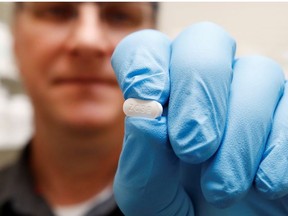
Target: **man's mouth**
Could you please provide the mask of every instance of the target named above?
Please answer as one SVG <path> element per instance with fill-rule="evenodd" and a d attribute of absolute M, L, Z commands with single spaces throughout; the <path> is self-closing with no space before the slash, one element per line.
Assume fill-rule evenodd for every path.
<path fill-rule="evenodd" d="M 63 78 L 58 78 L 53 80 L 53 85 L 59 85 L 57 86 L 64 85 L 88 85 L 111 85 L 115 86 L 117 84 L 116 80 L 100 78 L 96 77 L 67 77 Z"/>

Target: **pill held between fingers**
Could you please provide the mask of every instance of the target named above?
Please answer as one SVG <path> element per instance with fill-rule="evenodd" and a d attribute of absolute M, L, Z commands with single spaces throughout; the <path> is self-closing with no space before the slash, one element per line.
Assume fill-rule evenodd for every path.
<path fill-rule="evenodd" d="M 144 117 L 154 119 L 162 115 L 163 109 L 162 105 L 158 102 L 153 100 L 143 100 L 132 98 L 126 99 L 123 105 L 123 110 L 126 116 L 135 117 Z"/>

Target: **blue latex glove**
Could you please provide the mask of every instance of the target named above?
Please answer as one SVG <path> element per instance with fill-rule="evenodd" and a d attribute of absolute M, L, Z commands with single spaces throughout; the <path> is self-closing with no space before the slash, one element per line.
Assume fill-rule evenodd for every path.
<path fill-rule="evenodd" d="M 180 183 L 180 178 L 179 161 L 173 151 L 169 142 L 167 130 L 167 115 L 165 114 L 157 119 L 150 119 L 131 117 L 127 117 L 125 121 L 125 131 L 124 144 L 114 184 L 115 197 L 119 206 L 125 215 L 141 215 L 145 216 L 152 215 L 194 215 L 192 203 Z M 167 104 L 170 91 L 170 83 L 168 74 L 171 48 L 170 47 L 170 40 L 164 35 L 156 31 L 151 30 L 147 30 L 130 35 L 120 44 L 113 54 L 112 63 L 125 98 L 133 98 L 151 100 L 156 100 L 164 106 Z"/>
<path fill-rule="evenodd" d="M 279 66 L 269 59 L 261 57 L 253 57 L 245 58 L 234 61 L 235 44 L 232 38 L 221 28 L 211 23 L 199 23 L 185 30 L 172 42 L 159 32 L 153 31 L 143 31 L 132 34 L 123 40 L 116 49 L 111 60 L 125 98 L 151 99 L 159 102 L 166 108 L 162 117 L 154 120 L 142 118 L 129 117 L 125 119 L 126 128 L 124 144 L 114 184 L 115 197 L 122 211 L 127 215 L 193 215 L 192 199 L 194 204 L 194 211 L 196 215 L 258 215 L 267 211 L 258 209 L 260 204 L 283 213 L 285 209 L 280 202 L 268 201 L 262 197 L 250 188 L 257 170 L 271 126 L 274 111 L 283 91 L 284 77 Z M 222 207 L 233 206 L 222 210 L 214 207 L 210 204 Z M 201 163 L 197 165 L 190 165 L 194 163 Z"/>

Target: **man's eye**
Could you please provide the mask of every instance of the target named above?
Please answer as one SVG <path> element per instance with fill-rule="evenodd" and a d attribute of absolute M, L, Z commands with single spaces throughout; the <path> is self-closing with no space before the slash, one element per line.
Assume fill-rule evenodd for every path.
<path fill-rule="evenodd" d="M 130 20 L 131 17 L 127 14 L 123 13 L 116 13 L 109 15 L 109 16 L 111 20 L 120 21 L 125 21 Z"/>
<path fill-rule="evenodd" d="M 40 10 L 35 11 L 35 14 L 39 17 L 45 19 L 53 20 L 57 21 L 66 20 L 73 18 L 76 16 L 77 16 L 77 11 L 74 9 L 70 7 L 65 7 L 64 5 L 62 6 L 53 6 L 45 8 L 43 8 Z"/>
<path fill-rule="evenodd" d="M 106 22 L 110 25 L 121 26 L 133 26 L 137 25 L 140 21 L 140 17 L 139 15 L 127 12 L 117 11 L 118 12 L 112 11 L 114 12 L 105 13 L 105 14 L 104 18 Z"/>

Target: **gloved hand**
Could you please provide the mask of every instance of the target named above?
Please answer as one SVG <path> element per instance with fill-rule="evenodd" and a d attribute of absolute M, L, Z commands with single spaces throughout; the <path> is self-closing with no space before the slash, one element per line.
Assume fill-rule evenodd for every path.
<path fill-rule="evenodd" d="M 259 57 L 251 57 L 234 60 L 235 42 L 222 28 L 210 23 L 201 23 L 192 26 L 185 30 L 172 42 L 164 35 L 156 31 L 146 30 L 134 33 L 124 39 L 117 47 L 112 57 L 112 63 L 125 99 L 134 98 L 145 100 L 155 100 L 161 103 L 164 108 L 164 114 L 158 119 L 149 119 L 138 117 L 127 117 L 125 121 L 125 134 L 124 143 L 114 184 L 115 199 L 125 215 L 192 215 L 214 215 L 232 212 L 230 208 L 226 211 L 216 209 L 208 203 L 222 207 L 228 206 L 243 198 L 241 206 L 252 208 L 244 197 L 251 186 L 263 153 L 266 141 L 271 128 L 274 111 L 283 92 L 284 76 L 277 64 L 267 58 Z M 203 192 L 198 188 L 200 180 Z M 243 215 L 239 211 L 232 215 Z M 192 198 L 194 203 L 194 211 L 192 203 Z M 212 208 L 214 213 L 209 213 Z"/>
<path fill-rule="evenodd" d="M 179 162 L 170 145 L 167 130 L 167 115 L 165 114 L 157 119 L 149 119 L 133 117 L 127 117 L 125 121 L 125 131 L 124 144 L 118 169 L 114 183 L 115 197 L 121 209 L 125 215 L 194 215 L 192 203 L 180 183 Z M 163 105 L 166 112 L 170 89 L 170 81 L 168 76 L 170 56 L 170 40 L 164 35 L 156 31 L 151 30 L 147 30 L 127 37 L 119 46 L 113 55 L 112 62 L 117 75 L 118 80 L 124 95 L 125 99 L 132 98 L 157 101 Z"/>

